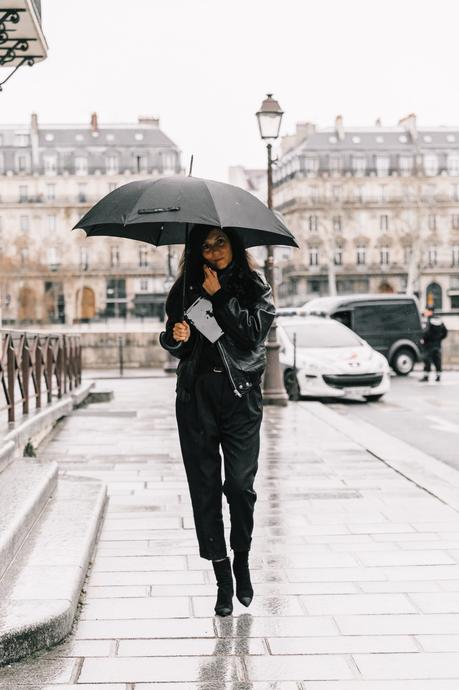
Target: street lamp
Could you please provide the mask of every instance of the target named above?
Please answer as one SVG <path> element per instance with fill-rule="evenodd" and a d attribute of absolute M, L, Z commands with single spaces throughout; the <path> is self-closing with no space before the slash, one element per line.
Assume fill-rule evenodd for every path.
<path fill-rule="evenodd" d="M 263 386 L 263 400 L 264 404 L 283 406 L 287 404 L 288 399 L 283 382 L 279 359 L 279 351 L 280 347 L 277 337 L 277 325 L 275 317 L 267 339 L 267 361 Z M 272 98 L 272 94 L 267 94 L 267 98 L 262 103 L 260 110 L 256 113 L 261 139 L 267 141 L 267 202 L 268 208 L 272 209 L 272 141 L 278 139 L 283 112 L 278 102 Z M 267 248 L 267 256 L 265 266 L 265 273 L 267 281 L 271 286 L 275 303 L 274 250 L 270 244 Z"/>

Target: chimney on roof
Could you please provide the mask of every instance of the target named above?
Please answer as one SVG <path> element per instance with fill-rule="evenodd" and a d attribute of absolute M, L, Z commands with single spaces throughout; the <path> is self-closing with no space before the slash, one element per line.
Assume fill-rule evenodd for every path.
<path fill-rule="evenodd" d="M 36 113 L 32 113 L 31 116 L 31 129 L 34 133 L 38 132 L 38 117 Z"/>
<path fill-rule="evenodd" d="M 343 118 L 341 115 L 337 115 L 335 119 L 335 127 L 336 135 L 339 141 L 343 141 L 344 139 L 344 131 Z"/>
<path fill-rule="evenodd" d="M 308 138 L 315 132 L 316 128 L 315 124 L 308 122 L 301 122 L 296 124 L 296 142 L 297 144 L 304 140 Z"/>
<path fill-rule="evenodd" d="M 158 117 L 148 115 L 146 116 L 138 116 L 138 123 L 143 125 L 147 125 L 153 127 L 159 128 L 159 125 L 160 121 Z"/>
<path fill-rule="evenodd" d="M 93 112 L 91 115 L 91 128 L 93 132 L 96 132 L 98 129 L 98 117 L 96 112 Z"/>
<path fill-rule="evenodd" d="M 398 124 L 404 127 L 406 131 L 410 134 L 412 141 L 416 141 L 418 134 L 417 127 L 416 114 L 412 113 L 405 117 L 400 120 Z"/>

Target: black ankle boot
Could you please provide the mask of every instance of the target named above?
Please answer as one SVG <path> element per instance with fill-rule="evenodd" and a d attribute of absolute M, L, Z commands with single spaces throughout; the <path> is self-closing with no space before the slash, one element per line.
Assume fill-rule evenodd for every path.
<path fill-rule="evenodd" d="M 238 599 L 244 606 L 248 607 L 252 601 L 254 592 L 252 587 L 248 562 L 249 551 L 234 551 L 233 570 L 236 581 L 236 595 Z"/>
<path fill-rule="evenodd" d="M 218 587 L 217 599 L 215 607 L 215 613 L 218 615 L 224 617 L 232 614 L 233 608 L 232 599 L 234 592 L 230 560 L 227 556 L 224 560 L 218 561 L 212 561 Z"/>

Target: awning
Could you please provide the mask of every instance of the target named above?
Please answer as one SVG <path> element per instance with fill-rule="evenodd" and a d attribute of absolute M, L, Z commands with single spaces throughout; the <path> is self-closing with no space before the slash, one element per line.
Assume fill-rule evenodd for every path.
<path fill-rule="evenodd" d="M 0 7 L 0 66 L 17 68 L 24 64 L 32 65 L 46 58 L 48 47 L 41 26 L 41 11 L 40 0 L 4 0 Z"/>

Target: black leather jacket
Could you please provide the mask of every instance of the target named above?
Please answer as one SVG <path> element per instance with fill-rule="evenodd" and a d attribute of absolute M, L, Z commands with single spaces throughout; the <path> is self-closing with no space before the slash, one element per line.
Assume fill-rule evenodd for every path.
<path fill-rule="evenodd" d="M 235 395 L 240 397 L 249 391 L 254 384 L 259 381 L 266 365 L 266 352 L 265 341 L 275 315 L 271 288 L 257 272 L 253 271 L 241 281 L 234 271 L 224 271 L 219 277 L 222 288 L 211 297 L 199 287 L 190 286 L 186 300 L 186 307 L 190 304 L 201 294 L 211 300 L 215 317 L 224 333 L 217 342 L 217 347 Z M 180 279 L 172 288 L 166 302 L 166 310 L 167 318 L 165 331 L 160 334 L 160 345 L 180 360 L 177 370 L 177 396 L 183 400 L 189 400 L 197 369 L 203 343 L 203 337 L 192 325 L 190 339 L 185 343 L 178 343 L 171 337 L 174 324 L 182 320 L 182 283 Z"/>

